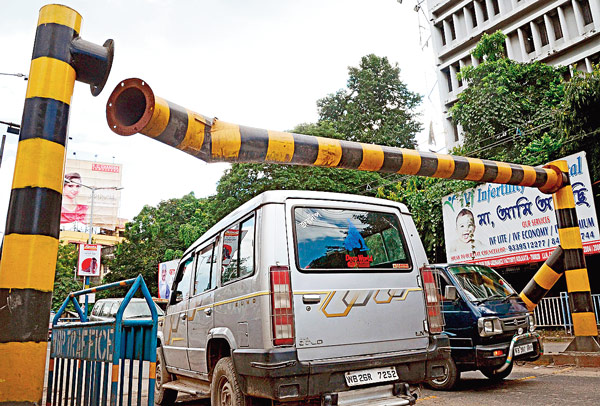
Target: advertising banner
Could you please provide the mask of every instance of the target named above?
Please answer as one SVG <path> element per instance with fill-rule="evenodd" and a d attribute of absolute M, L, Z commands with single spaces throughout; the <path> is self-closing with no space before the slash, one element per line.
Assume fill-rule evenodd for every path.
<path fill-rule="evenodd" d="M 77 229 L 77 224 L 90 224 L 92 188 L 94 189 L 93 216 L 93 224 L 100 227 L 114 229 L 118 224 L 118 214 L 120 203 L 120 190 L 115 189 L 121 187 L 122 171 L 122 165 L 118 164 L 68 159 L 66 163 L 61 214 L 61 229 Z"/>
<path fill-rule="evenodd" d="M 77 275 L 80 276 L 86 276 L 91 277 L 96 276 L 100 276 L 101 244 L 79 244 L 78 272 Z"/>
<path fill-rule="evenodd" d="M 173 282 L 175 277 L 177 267 L 179 260 L 173 260 L 165 262 L 159 263 L 158 268 L 158 289 L 159 287 L 158 297 L 162 299 L 169 299 Z"/>
<path fill-rule="evenodd" d="M 497 267 L 545 261 L 559 243 L 556 218 L 551 195 L 541 193 L 538 189 L 513 185 L 484 184 L 457 195 L 449 195 L 442 200 L 445 242 L 448 262 L 477 263 Z M 584 151 L 564 158 L 569 166 L 569 172 L 585 255 L 600 253 L 600 236 L 587 163 Z"/>

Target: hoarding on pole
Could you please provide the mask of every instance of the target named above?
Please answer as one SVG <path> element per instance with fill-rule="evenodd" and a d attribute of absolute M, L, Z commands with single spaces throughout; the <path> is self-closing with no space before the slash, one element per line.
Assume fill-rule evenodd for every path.
<path fill-rule="evenodd" d="M 77 275 L 87 277 L 95 277 L 100 276 L 101 250 L 102 246 L 99 244 L 79 244 L 79 251 L 78 266 Z"/>
<path fill-rule="evenodd" d="M 538 189 L 511 185 L 483 184 L 458 195 L 450 195 L 442 199 L 444 230 L 447 258 L 448 262 L 478 263 L 498 267 L 545 261 L 559 243 L 556 219 L 551 195 L 541 193 Z M 564 158 L 569 166 L 570 181 L 572 186 L 585 255 L 600 253 L 600 235 L 585 152 L 581 152 Z"/>
<path fill-rule="evenodd" d="M 162 299 L 169 299 L 170 297 L 172 285 L 175 277 L 177 267 L 179 260 L 174 260 L 170 261 L 159 263 L 158 268 L 158 297 Z"/>

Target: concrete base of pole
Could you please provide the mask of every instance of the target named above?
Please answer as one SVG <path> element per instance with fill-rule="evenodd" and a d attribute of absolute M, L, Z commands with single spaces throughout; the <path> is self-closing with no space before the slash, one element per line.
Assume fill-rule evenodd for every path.
<path fill-rule="evenodd" d="M 566 349 L 565 352 L 600 352 L 600 345 L 598 341 L 598 337 L 586 336 L 576 336 L 572 341 Z"/>

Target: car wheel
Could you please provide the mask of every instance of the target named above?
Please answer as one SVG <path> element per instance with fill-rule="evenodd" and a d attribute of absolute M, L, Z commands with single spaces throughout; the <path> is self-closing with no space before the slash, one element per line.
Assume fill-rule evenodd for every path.
<path fill-rule="evenodd" d="M 158 346 L 157 351 L 156 369 L 155 388 L 155 404 L 163 406 L 171 406 L 175 404 L 178 392 L 172 389 L 165 389 L 163 385 L 172 380 L 170 373 L 166 370 L 162 348 Z"/>
<path fill-rule="evenodd" d="M 241 390 L 232 360 L 230 357 L 224 357 L 219 360 L 215 367 L 211 384 L 211 406 L 245 406 L 245 398 Z"/>
<path fill-rule="evenodd" d="M 460 378 L 460 373 L 457 368 L 455 363 L 452 358 L 445 360 L 444 367 L 444 375 L 441 377 L 429 380 L 427 383 L 432 389 L 437 390 L 451 390 L 456 384 Z"/>
<path fill-rule="evenodd" d="M 512 371 L 514 362 L 511 362 L 511 363 L 506 369 L 501 372 L 497 372 L 501 368 L 487 368 L 481 369 L 481 371 L 485 376 L 491 380 L 496 381 L 500 381 L 504 379 L 509 376 Z"/>

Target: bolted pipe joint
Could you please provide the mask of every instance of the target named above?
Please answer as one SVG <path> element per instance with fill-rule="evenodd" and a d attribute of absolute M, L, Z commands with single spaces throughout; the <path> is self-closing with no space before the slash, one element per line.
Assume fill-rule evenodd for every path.
<path fill-rule="evenodd" d="M 78 36 L 72 39 L 70 46 L 70 50 L 72 58 L 71 63 L 77 73 L 77 80 L 90 85 L 90 89 L 93 96 L 98 96 L 104 88 L 111 69 L 114 55 L 114 41 L 111 39 L 106 40 L 102 46 L 100 46 L 85 40 Z"/>

